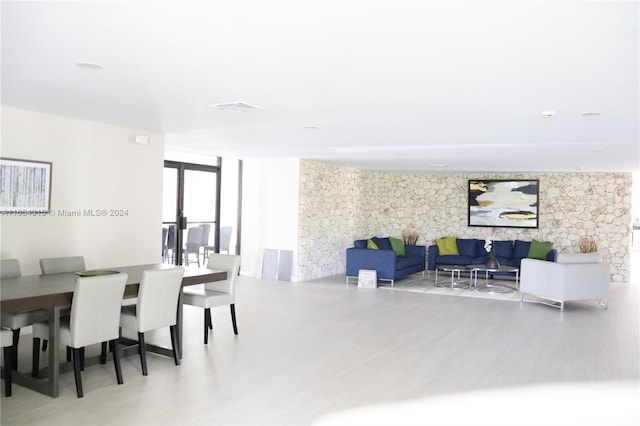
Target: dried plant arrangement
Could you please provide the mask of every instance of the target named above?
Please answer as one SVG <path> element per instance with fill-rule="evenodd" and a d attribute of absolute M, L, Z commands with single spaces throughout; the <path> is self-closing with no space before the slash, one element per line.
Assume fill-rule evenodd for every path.
<path fill-rule="evenodd" d="M 580 241 L 579 247 L 582 253 L 590 253 L 597 252 L 598 250 L 598 246 L 596 242 L 591 239 L 587 237 L 583 237 Z"/>
<path fill-rule="evenodd" d="M 416 245 L 419 238 L 419 233 L 414 229 L 407 229 L 402 232 L 402 235 L 405 245 Z"/>

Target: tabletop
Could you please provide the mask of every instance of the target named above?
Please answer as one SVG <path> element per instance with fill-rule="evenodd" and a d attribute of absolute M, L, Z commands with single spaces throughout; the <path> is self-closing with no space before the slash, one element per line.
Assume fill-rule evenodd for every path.
<path fill-rule="evenodd" d="M 4 312 L 17 312 L 52 306 L 70 305 L 78 274 L 73 273 L 64 273 L 40 275 L 29 275 L 13 278 L 4 278 L 0 280 L 0 309 Z M 125 293 L 125 297 L 136 296 L 143 271 L 154 269 L 165 269 L 174 268 L 176 265 L 154 264 L 101 268 L 103 270 L 110 270 L 127 273 L 128 277 Z M 185 271 L 181 286 L 193 285 L 205 282 L 225 280 L 227 276 L 227 271 L 192 267 L 184 267 Z"/>

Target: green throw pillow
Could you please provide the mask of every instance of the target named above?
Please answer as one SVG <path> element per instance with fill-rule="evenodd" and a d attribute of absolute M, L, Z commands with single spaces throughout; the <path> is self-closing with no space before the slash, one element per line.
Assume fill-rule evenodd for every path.
<path fill-rule="evenodd" d="M 547 257 L 553 246 L 553 242 L 543 242 L 532 239 L 529 251 L 527 257 L 533 259 L 546 260 Z"/>
<path fill-rule="evenodd" d="M 378 250 L 379 248 L 375 242 L 370 239 L 368 239 L 367 242 L 367 249 L 371 249 Z"/>
<path fill-rule="evenodd" d="M 447 238 L 436 239 L 435 241 L 438 247 L 439 255 L 459 255 L 458 249 L 456 241 L 456 237 L 451 237 Z"/>
<path fill-rule="evenodd" d="M 401 239 L 390 237 L 389 236 L 390 243 L 393 250 L 395 252 L 397 256 L 405 256 L 406 254 L 404 241 Z"/>

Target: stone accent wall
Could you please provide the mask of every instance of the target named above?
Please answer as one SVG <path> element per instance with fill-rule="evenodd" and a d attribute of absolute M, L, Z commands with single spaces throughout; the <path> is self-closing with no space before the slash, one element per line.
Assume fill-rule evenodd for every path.
<path fill-rule="evenodd" d="M 403 230 L 413 227 L 420 235 L 419 244 L 431 245 L 436 238 L 451 236 L 467 238 L 487 238 L 491 236 L 499 240 L 515 239 L 552 241 L 559 252 L 579 252 L 578 244 L 581 238 L 588 237 L 597 242 L 604 261 L 610 264 L 612 281 L 629 282 L 632 193 L 632 173 L 565 173 L 411 174 L 365 171 L 304 160 L 301 164 L 300 205 L 299 280 L 308 280 L 345 272 L 345 248 L 352 246 L 353 239 L 377 236 L 400 236 Z M 467 227 L 467 184 L 468 179 L 540 179 L 539 229 Z"/>
<path fill-rule="evenodd" d="M 353 245 L 353 235 L 363 235 L 366 231 L 361 225 L 358 207 L 361 203 L 362 192 L 362 176 L 359 170 L 310 161 L 301 161 L 300 167 L 298 267 L 298 281 L 304 281 L 344 273 L 346 269 L 345 249 Z"/>

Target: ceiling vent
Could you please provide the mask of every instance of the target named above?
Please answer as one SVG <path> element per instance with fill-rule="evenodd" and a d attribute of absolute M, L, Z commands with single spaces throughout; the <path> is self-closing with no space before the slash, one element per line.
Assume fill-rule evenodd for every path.
<path fill-rule="evenodd" d="M 259 110 L 263 109 L 261 107 L 242 102 L 229 102 L 231 103 L 211 104 L 210 103 L 209 107 L 219 109 L 224 111 L 233 112 L 246 112 Z"/>

